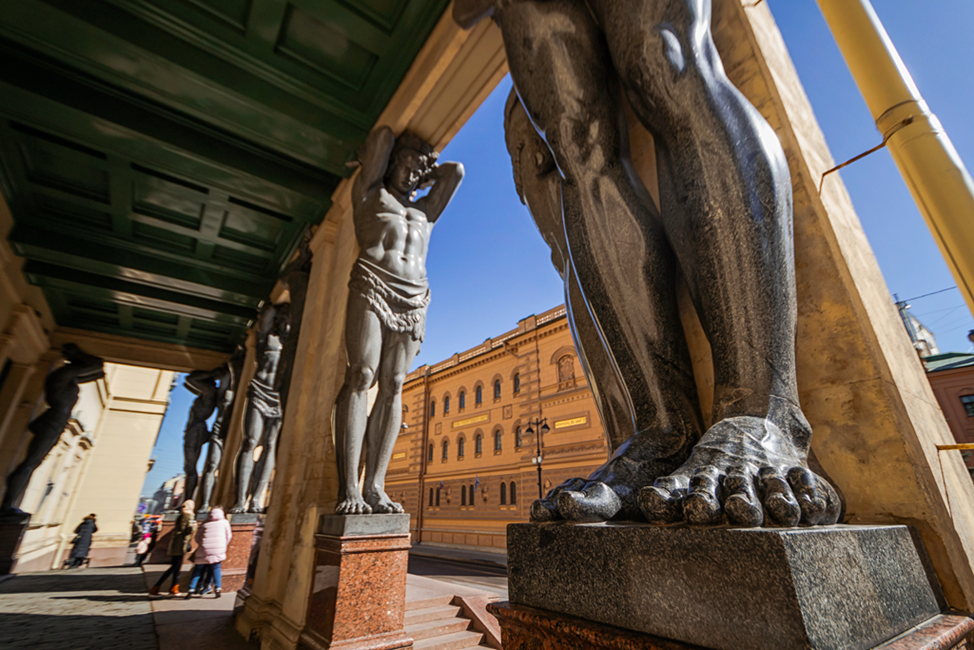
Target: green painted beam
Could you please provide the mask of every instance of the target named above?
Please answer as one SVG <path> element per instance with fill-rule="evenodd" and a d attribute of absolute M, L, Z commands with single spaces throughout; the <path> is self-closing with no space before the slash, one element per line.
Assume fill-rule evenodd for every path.
<path fill-rule="evenodd" d="M 103 245 L 99 247 L 82 245 L 84 240 L 56 231 L 17 224 L 8 238 L 15 252 L 25 258 L 104 276 L 116 277 L 129 281 L 256 309 L 259 302 L 265 299 L 274 285 L 274 281 L 255 277 L 250 278 L 179 264 L 122 247 Z"/>
<path fill-rule="evenodd" d="M 71 295 L 84 296 L 184 315 L 206 321 L 246 326 L 255 316 L 255 311 L 239 305 L 229 304 L 109 277 L 97 275 L 42 262 L 28 261 L 22 271 L 29 281 L 39 286 L 71 292 Z"/>

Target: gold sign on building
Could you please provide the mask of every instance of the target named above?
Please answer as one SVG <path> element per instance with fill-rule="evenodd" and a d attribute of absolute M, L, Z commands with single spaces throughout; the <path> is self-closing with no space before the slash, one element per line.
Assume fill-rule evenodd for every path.
<path fill-rule="evenodd" d="M 554 425 L 554 429 L 559 429 L 582 425 L 587 424 L 587 417 L 585 416 L 569 419 L 556 421 Z"/>
<path fill-rule="evenodd" d="M 451 426 L 455 429 L 475 424 L 489 421 L 489 415 L 485 414 L 466 419 L 453 422 Z"/>
<path fill-rule="evenodd" d="M 406 457 L 406 453 L 405 452 L 401 452 L 399 453 L 395 453 L 392 458 L 394 460 L 402 459 Z"/>

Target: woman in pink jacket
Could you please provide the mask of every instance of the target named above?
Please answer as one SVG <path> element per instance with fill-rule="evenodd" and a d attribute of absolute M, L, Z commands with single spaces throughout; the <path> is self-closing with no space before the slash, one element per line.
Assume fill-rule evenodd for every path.
<path fill-rule="evenodd" d="M 225 560 L 228 546 L 232 536 L 230 522 L 226 519 L 223 509 L 219 507 L 213 507 L 206 522 L 201 525 L 196 534 L 196 540 L 199 546 L 195 552 L 195 566 L 186 598 L 190 599 L 194 592 L 201 595 L 212 578 L 215 588 L 215 597 L 219 598 L 221 594 L 221 562 Z"/>

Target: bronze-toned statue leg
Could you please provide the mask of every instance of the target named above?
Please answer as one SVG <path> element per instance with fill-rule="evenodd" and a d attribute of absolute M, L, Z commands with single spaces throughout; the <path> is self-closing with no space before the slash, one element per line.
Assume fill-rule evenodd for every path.
<path fill-rule="evenodd" d="M 615 455 L 586 481 L 572 480 L 531 506 L 534 520 L 562 517 L 585 520 L 638 516 L 637 490 L 675 469 L 686 457 L 700 429 L 695 386 L 676 305 L 675 288 L 675 261 L 649 193 L 635 178 L 628 161 L 624 117 L 616 100 L 605 39 L 583 3 L 567 0 L 522 0 L 497 11 L 514 83 L 532 121 L 547 141 L 562 176 L 564 223 L 573 268 L 594 320 L 601 330 L 618 363 L 623 380 L 634 400 L 636 434 Z"/>

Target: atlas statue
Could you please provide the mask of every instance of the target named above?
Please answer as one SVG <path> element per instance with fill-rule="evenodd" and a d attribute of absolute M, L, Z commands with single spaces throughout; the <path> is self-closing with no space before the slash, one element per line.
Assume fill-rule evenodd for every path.
<path fill-rule="evenodd" d="M 185 482 L 182 502 L 194 499 L 194 494 L 199 480 L 197 466 L 203 446 L 211 438 L 207 422 L 219 405 L 221 393 L 218 381 L 227 374 L 226 364 L 211 370 L 198 370 L 190 372 L 184 381 L 184 387 L 197 396 L 191 405 L 183 440 Z"/>
<path fill-rule="evenodd" d="M 25 458 L 7 477 L 5 494 L 0 507 L 0 514 L 27 515 L 16 507 L 27 488 L 33 473 L 55 446 L 67 425 L 80 394 L 79 384 L 95 381 L 105 376 L 102 359 L 84 352 L 73 343 L 65 343 L 60 350 L 66 363 L 47 374 L 44 384 L 44 396 L 49 408 L 36 418 L 29 422 L 27 428 L 33 434 Z"/>
<path fill-rule="evenodd" d="M 728 80 L 711 37 L 711 0 L 456 0 L 453 17 L 465 28 L 490 15 L 500 27 L 517 96 L 508 105 L 508 142 L 522 194 L 550 246 L 566 284 L 566 302 L 580 354 L 614 450 L 608 462 L 586 478 L 570 479 L 531 505 L 533 521 L 626 519 L 697 525 L 787 526 L 835 523 L 841 503 L 830 483 L 808 467 L 811 429 L 799 405 L 795 355 L 797 313 L 790 174 L 782 146 L 768 123 Z M 681 273 L 712 349 L 715 381 L 712 426 L 704 430 L 692 368 L 677 305 L 677 281 Z M 631 166 L 624 100 L 655 140 L 660 197 L 658 208 Z"/>
<path fill-rule="evenodd" d="M 350 276 L 345 332 L 348 367 L 336 402 L 335 441 L 338 460 L 339 492 L 336 514 L 402 513 L 403 507 L 384 492 L 385 475 L 401 425 L 403 382 L 424 337 L 426 312 L 430 297 L 425 263 L 432 229 L 457 190 L 463 178 L 463 165 L 453 162 L 436 164 L 437 155 L 430 145 L 409 131 L 396 138 L 389 127 L 379 127 L 369 135 L 359 158 L 361 168 L 352 188 L 354 228 L 361 251 Z M 359 475 L 363 446 L 366 450 L 364 485 L 360 490 Z M 370 414 L 368 410 L 368 390 L 377 384 L 377 395 Z M 417 196 L 420 189 L 429 189 L 425 196 Z"/>
<path fill-rule="evenodd" d="M 216 415 L 209 433 L 206 459 L 200 485 L 197 502 L 201 511 L 208 510 L 216 478 L 216 474 L 222 460 L 222 455 L 230 424 L 235 399 L 246 353 L 245 348 L 238 345 L 226 364 L 218 369 L 216 403 Z"/>
<path fill-rule="evenodd" d="M 270 479 L 274 466 L 277 439 L 283 418 L 283 408 L 280 395 L 275 386 L 282 350 L 290 332 L 289 305 L 285 303 L 280 305 L 268 305 L 260 313 L 256 330 L 257 369 L 248 387 L 243 440 L 236 460 L 236 481 L 237 499 L 231 513 L 260 512 L 259 500 Z M 254 460 L 254 451 L 261 446 L 260 462 Z"/>

